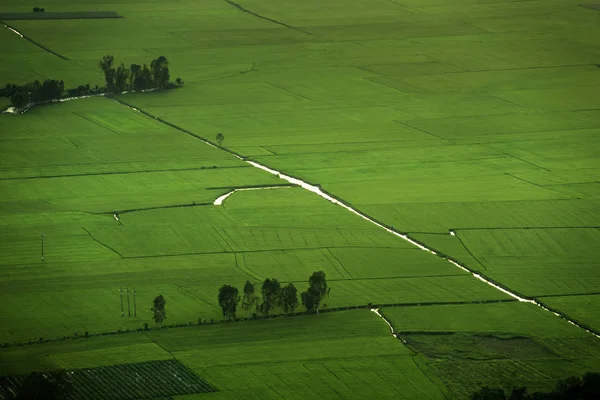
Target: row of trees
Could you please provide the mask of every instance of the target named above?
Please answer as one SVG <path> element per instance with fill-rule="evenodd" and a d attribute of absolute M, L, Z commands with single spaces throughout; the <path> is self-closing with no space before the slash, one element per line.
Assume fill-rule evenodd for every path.
<path fill-rule="evenodd" d="M 241 306 L 246 311 L 248 317 L 253 309 L 256 314 L 269 315 L 273 311 L 278 308 L 286 314 L 294 312 L 298 305 L 298 295 L 297 290 L 292 282 L 283 287 L 278 280 L 274 278 L 266 278 L 260 289 L 260 293 L 262 297 L 262 302 L 260 302 L 253 283 L 246 281 L 243 296 L 240 296 L 239 290 L 235 287 L 230 285 L 224 285 L 219 289 L 218 300 L 223 316 L 229 319 L 236 318 L 237 312 L 237 307 L 240 301 L 242 302 Z M 309 286 L 307 290 L 301 294 L 301 302 L 308 311 L 314 311 L 318 312 L 319 307 L 324 299 L 329 295 L 330 289 L 327 285 L 325 273 L 322 271 L 315 271 L 309 278 Z"/>
<path fill-rule="evenodd" d="M 65 97 L 71 97 L 97 94 L 106 92 L 113 93 L 120 93 L 127 90 L 168 89 L 179 87 L 185 83 L 178 77 L 175 83 L 170 82 L 169 62 L 166 57 L 161 56 L 151 62 L 150 66 L 133 64 L 128 68 L 122 63 L 115 68 L 113 55 L 105 55 L 99 63 L 99 68 L 103 72 L 106 83 L 105 87 L 96 86 L 92 87 L 88 84 L 69 89 L 65 89 L 64 81 L 48 79 L 42 82 L 38 80 L 23 85 L 7 84 L 0 91 L 0 96 L 10 98 L 12 105 L 18 109 L 24 109 L 30 104 L 44 103 Z"/>
<path fill-rule="evenodd" d="M 107 91 L 113 93 L 119 93 L 128 90 L 145 90 L 153 88 L 163 89 L 172 88 L 183 85 L 181 78 L 176 78 L 176 85 L 170 82 L 169 62 L 166 57 L 161 56 L 151 61 L 149 68 L 147 64 L 142 65 L 136 64 L 132 64 L 127 68 L 123 62 L 116 67 L 114 56 L 110 55 L 106 55 L 100 61 L 98 66 L 104 75 L 106 84 Z"/>
<path fill-rule="evenodd" d="M 53 80 L 45 80 L 44 82 L 36 81 L 21 85 L 11 84 L 7 84 L 4 88 L 0 89 L 0 96 L 5 97 L 9 97 L 14 107 L 19 108 L 23 108 L 30 103 L 37 103 L 46 102 L 55 99 L 61 98 L 65 90 L 63 81 Z"/>
<path fill-rule="evenodd" d="M 550 392 L 542 392 L 528 393 L 527 387 L 516 387 L 507 395 L 503 388 L 496 388 L 484 387 L 471 395 L 471 400 L 593 400 L 600 399 L 600 373 L 588 372 L 581 378 L 574 376 L 568 378 L 557 382 L 555 389 Z"/>

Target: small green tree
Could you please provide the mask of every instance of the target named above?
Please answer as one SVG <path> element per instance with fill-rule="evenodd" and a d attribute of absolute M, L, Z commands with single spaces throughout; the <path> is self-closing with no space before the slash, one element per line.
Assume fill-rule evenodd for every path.
<path fill-rule="evenodd" d="M 297 290 L 293 284 L 294 283 L 290 283 L 282 288 L 281 299 L 283 311 L 287 314 L 294 311 L 298 305 Z"/>
<path fill-rule="evenodd" d="M 178 86 L 180 87 L 184 85 L 184 81 L 179 77 L 177 77 L 176 80 L 177 87 Z"/>
<path fill-rule="evenodd" d="M 166 313 L 165 306 L 166 302 L 163 296 L 164 295 L 158 295 L 154 300 L 154 305 L 151 310 L 153 313 L 153 318 L 156 323 L 160 325 L 161 325 L 166 318 Z"/>
<path fill-rule="evenodd" d="M 256 305 L 258 299 L 255 293 L 255 287 L 250 281 L 246 281 L 244 288 L 244 294 L 242 300 L 242 308 L 247 310 L 247 316 L 249 316 L 250 309 Z"/>
<path fill-rule="evenodd" d="M 223 134 L 222 133 L 218 133 L 216 136 L 216 139 L 218 143 L 219 147 L 222 147 L 222 142 L 223 142 L 225 138 Z"/>
<path fill-rule="evenodd" d="M 218 302 L 222 309 L 222 313 L 224 317 L 231 319 L 236 317 L 237 304 L 238 304 L 240 300 L 240 296 L 238 294 L 238 289 L 232 286 L 228 285 L 224 285 L 219 289 Z"/>

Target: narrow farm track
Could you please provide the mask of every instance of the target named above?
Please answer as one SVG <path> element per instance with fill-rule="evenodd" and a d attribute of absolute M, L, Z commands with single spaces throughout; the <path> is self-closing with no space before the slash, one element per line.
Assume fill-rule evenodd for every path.
<path fill-rule="evenodd" d="M 262 187 L 242 188 L 234 189 L 227 193 L 221 196 L 214 201 L 213 205 L 222 205 L 225 200 L 226 199 L 230 196 L 239 191 L 262 190 L 280 189 L 283 188 L 291 188 L 296 187 L 293 185 L 287 185 L 283 186 L 266 186 Z"/>
<path fill-rule="evenodd" d="M 567 316 L 556 311 L 533 299 L 525 297 L 500 284 L 496 283 L 489 278 L 467 267 L 452 259 L 439 254 L 436 250 L 429 247 L 414 240 L 407 235 L 387 226 L 362 212 L 350 206 L 350 205 L 321 189 L 320 185 L 313 185 L 291 176 L 285 174 L 254 161 L 249 160 L 241 155 L 230 150 L 221 148 L 241 160 L 255 167 L 278 177 L 292 184 L 314 193 L 332 203 L 341 207 L 389 233 L 406 241 L 417 247 L 434 255 L 442 258 L 464 271 L 470 273 L 473 277 L 494 288 L 521 302 L 535 305 L 576 326 L 600 339 L 600 333 L 585 327 Z M 217 147 L 215 144 L 200 136 L 161 119 L 116 98 L 111 98 L 115 101 L 134 110 L 196 138 L 213 147 Z"/>
<path fill-rule="evenodd" d="M 22 38 L 43 50 L 60 58 L 64 60 L 70 61 L 70 59 L 44 46 L 30 38 L 24 35 L 23 34 L 12 27 L 1 21 L 0 21 L 4 26 L 5 27 Z"/>

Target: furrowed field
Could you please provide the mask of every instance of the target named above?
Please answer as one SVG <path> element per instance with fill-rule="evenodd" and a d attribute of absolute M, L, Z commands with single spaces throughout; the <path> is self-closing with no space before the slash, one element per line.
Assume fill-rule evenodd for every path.
<path fill-rule="evenodd" d="M 0 115 L 0 331 L 0 377 L 64 368 L 75 373 L 84 396 L 91 396 L 86 378 L 109 382 L 116 372 L 174 368 L 190 378 L 187 390 L 162 377 L 166 392 L 126 390 L 127 377 L 114 382 L 105 398 L 173 396 L 178 399 L 225 398 L 466 398 L 481 385 L 525 385 L 534 390 L 549 390 L 558 379 L 600 369 L 600 339 L 535 305 L 522 303 L 443 259 L 448 256 L 516 294 L 533 299 L 589 329 L 600 332 L 600 156 L 600 46 L 600 11 L 579 6 L 576 1 L 387 0 L 288 0 L 120 1 L 48 1 L 32 4 L 9 0 L 0 5 L 0 13 L 29 13 L 34 5 L 59 13 L 117 12 L 122 18 L 82 19 L 12 19 L 3 21 L 29 40 L 0 25 L 0 85 L 48 79 L 64 80 L 66 87 L 105 84 L 97 62 L 108 53 L 120 64 L 147 63 L 161 55 L 168 57 L 172 80 L 180 76 L 186 83 L 176 90 L 84 99 L 33 108 L 22 115 Z M 219 287 L 228 283 L 242 290 L 247 279 L 259 286 L 266 277 L 306 290 L 308 277 L 316 269 L 325 271 L 331 293 L 321 314 L 224 323 L 217 297 Z M 315 185 L 367 215 L 443 255 L 433 255 L 322 198 L 249 164 L 248 159 Z M 166 297 L 167 324 L 200 326 L 99 336 L 108 332 L 156 327 L 150 309 L 158 293 Z M 401 340 L 394 339 L 384 321 L 368 309 L 336 311 L 370 304 L 379 305 Z M 131 316 L 121 316 L 120 289 L 129 293 Z M 278 187 L 235 192 L 218 206 L 214 200 L 238 188 Z M 223 149 L 205 144 L 200 137 L 215 142 L 216 133 L 224 134 Z M 11 102 L 0 97 L 2 110 Z M 238 318 L 252 314 L 238 309 Z"/>

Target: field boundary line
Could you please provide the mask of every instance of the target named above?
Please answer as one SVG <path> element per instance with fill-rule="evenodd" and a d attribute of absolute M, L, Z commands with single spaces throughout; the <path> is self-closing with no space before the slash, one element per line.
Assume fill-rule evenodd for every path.
<path fill-rule="evenodd" d="M 225 2 L 238 9 L 243 12 L 247 13 L 261 19 L 280 25 L 290 29 L 296 30 L 296 31 L 311 35 L 315 35 L 312 33 L 304 30 L 287 24 L 268 17 L 263 16 L 252 11 L 247 9 L 244 7 L 230 0 L 225 0 Z"/>
<path fill-rule="evenodd" d="M 564 195 L 576 197 L 574 198 L 577 199 L 581 200 L 582 198 L 572 195 L 574 194 L 566 193 L 562 192 L 556 189 L 550 188 L 544 185 L 538 184 L 519 177 L 511 173 L 505 172 L 504 175 L 506 175 L 525 183 L 532 185 Z"/>
<path fill-rule="evenodd" d="M 200 140 L 211 146 L 216 147 L 233 155 L 239 159 L 257 168 L 276 176 L 281 179 L 298 186 L 319 196 L 330 202 L 343 208 L 391 234 L 408 242 L 422 250 L 430 253 L 447 261 L 462 270 L 469 273 L 475 278 L 488 285 L 521 302 L 535 305 L 574 325 L 600 339 L 600 333 L 578 323 L 564 314 L 559 313 L 548 307 L 542 303 L 518 293 L 471 268 L 461 264 L 456 260 L 440 252 L 433 249 L 404 233 L 402 233 L 355 208 L 352 205 L 322 189 L 319 184 L 312 184 L 251 160 L 229 149 L 218 147 L 211 142 L 191 132 L 178 127 L 175 125 L 163 120 L 124 102 L 117 100 L 122 104 L 136 111 L 141 112 L 149 117 L 160 121 Z"/>
<path fill-rule="evenodd" d="M 539 227 L 499 227 L 477 228 L 452 228 L 449 230 L 453 231 L 482 230 L 538 230 L 561 229 L 600 229 L 600 226 L 541 226 Z"/>
<path fill-rule="evenodd" d="M 353 275 L 348 272 L 348 271 L 343 264 L 335 255 L 331 250 L 331 247 L 326 247 L 327 252 L 328 252 L 339 265 L 344 272 L 352 279 L 349 280 L 354 280 L 355 279 Z M 335 267 L 338 272 L 339 272 L 338 268 L 336 267 Z M 342 280 L 347 280 L 349 279 L 339 279 Z"/>
<path fill-rule="evenodd" d="M 250 168 L 247 166 L 231 166 L 227 167 L 218 167 L 216 168 L 208 167 L 186 168 L 176 169 L 141 170 L 135 171 L 119 171 L 97 172 L 73 174 L 52 175 L 40 176 L 29 176 L 6 178 L 0 178 L 0 181 L 19 180 L 42 179 L 67 178 L 72 177 L 100 176 L 107 175 L 118 175 L 135 174 L 148 173 L 171 172 L 190 171 L 211 170 L 223 168 Z M 214 188 L 205 188 L 205 190 L 224 189 L 224 187 L 216 187 Z"/>
<path fill-rule="evenodd" d="M 37 42 L 30 38 L 24 35 L 20 32 L 14 28 L 2 21 L 0 21 L 5 27 L 24 39 L 43 50 L 60 58 L 67 61 L 70 61 L 70 59 L 58 53 L 53 51 Z"/>
<path fill-rule="evenodd" d="M 93 236 L 91 232 L 89 231 L 84 227 L 82 227 L 83 230 L 88 233 L 89 236 L 96 242 L 107 249 L 115 253 L 121 258 L 124 256 L 115 249 L 102 242 Z"/>
<path fill-rule="evenodd" d="M 455 233 L 454 235 L 458 240 L 463 247 L 474 260 L 485 270 L 487 270 L 486 266 L 473 254 L 465 244 L 461 238 Z"/>

